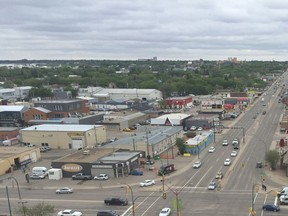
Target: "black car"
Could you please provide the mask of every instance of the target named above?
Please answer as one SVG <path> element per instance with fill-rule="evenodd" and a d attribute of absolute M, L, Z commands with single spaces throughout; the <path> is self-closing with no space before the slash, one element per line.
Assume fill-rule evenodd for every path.
<path fill-rule="evenodd" d="M 127 199 L 117 198 L 113 198 L 109 199 L 105 199 L 104 202 L 106 205 L 117 205 L 126 206 L 128 205 L 128 201 Z"/>
<path fill-rule="evenodd" d="M 116 211 L 112 210 L 100 210 L 97 212 L 97 216 L 119 216 L 119 215 Z"/>
<path fill-rule="evenodd" d="M 256 164 L 256 168 L 262 168 L 262 162 L 257 162 Z"/>

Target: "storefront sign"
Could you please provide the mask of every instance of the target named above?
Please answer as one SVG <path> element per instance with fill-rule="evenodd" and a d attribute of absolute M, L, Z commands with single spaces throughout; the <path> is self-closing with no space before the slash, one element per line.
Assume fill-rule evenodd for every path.
<path fill-rule="evenodd" d="M 82 170 L 83 168 L 83 167 L 77 164 L 65 164 L 61 167 L 64 171 L 69 172 L 78 172 Z"/>

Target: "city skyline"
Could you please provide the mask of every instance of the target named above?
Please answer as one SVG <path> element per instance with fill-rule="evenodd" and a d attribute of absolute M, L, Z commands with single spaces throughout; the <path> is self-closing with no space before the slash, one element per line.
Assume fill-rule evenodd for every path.
<path fill-rule="evenodd" d="M 288 47 L 286 42 L 288 11 L 288 2 L 277 0 L 272 2 L 268 0 L 245 0 L 241 1 L 219 0 L 188 1 L 190 0 L 168 1 L 161 0 L 157 1 L 148 0 L 144 1 L 114 0 L 101 1 L 85 0 L 42 1 L 32 0 L 0 0 L 0 7 L 1 18 L 0 23 L 0 59 L 4 60 L 33 59 L 65 59 L 69 60 L 88 59 L 106 59 L 133 60 L 150 58 L 157 56 L 158 60 L 192 60 L 196 59 L 215 60 L 223 60 L 229 57 L 236 57 L 240 60 L 286 61 Z"/>

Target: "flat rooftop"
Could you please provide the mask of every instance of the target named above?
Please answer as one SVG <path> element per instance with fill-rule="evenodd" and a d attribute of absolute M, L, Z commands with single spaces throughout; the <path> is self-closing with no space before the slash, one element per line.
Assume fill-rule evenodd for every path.
<path fill-rule="evenodd" d="M 9 158 L 10 157 L 14 155 L 26 152 L 30 152 L 32 149 L 36 149 L 40 147 L 19 147 L 11 146 L 5 147 L 1 146 L 0 149 L 0 160 L 3 159 Z"/>
<path fill-rule="evenodd" d="M 68 155 L 58 159 L 54 160 L 54 162 L 69 162 L 73 163 L 78 162 L 89 162 L 95 161 L 105 156 L 107 156 L 113 152 L 117 151 L 119 149 L 113 148 L 92 148 L 90 149 L 89 149 L 80 150 L 73 154 Z M 89 154 L 84 154 L 84 152 L 85 150 L 89 150 L 90 151 Z"/>

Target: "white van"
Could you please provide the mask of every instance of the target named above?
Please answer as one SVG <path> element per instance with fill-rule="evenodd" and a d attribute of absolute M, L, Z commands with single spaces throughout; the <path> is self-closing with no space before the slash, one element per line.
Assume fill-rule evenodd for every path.
<path fill-rule="evenodd" d="M 279 191 L 277 195 L 279 196 L 277 197 L 280 197 L 284 195 L 288 195 L 288 187 L 284 187 L 281 191 Z"/>
<path fill-rule="evenodd" d="M 33 167 L 32 170 L 32 174 L 36 174 L 40 176 L 44 176 L 44 177 L 48 176 L 48 169 L 45 167 Z"/>

